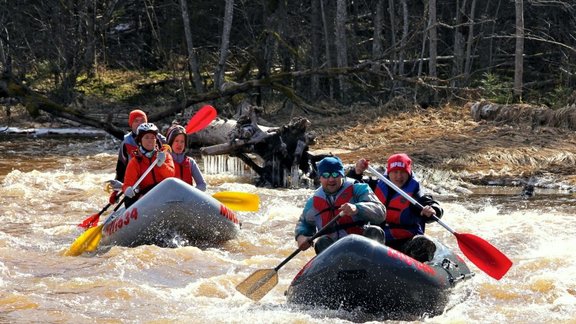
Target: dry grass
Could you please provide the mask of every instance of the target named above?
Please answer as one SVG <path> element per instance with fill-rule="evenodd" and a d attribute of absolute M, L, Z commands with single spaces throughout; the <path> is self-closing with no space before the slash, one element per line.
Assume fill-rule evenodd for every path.
<path fill-rule="evenodd" d="M 532 129 L 531 125 L 523 122 L 504 124 L 504 116 L 497 121 L 474 121 L 469 106 L 463 107 L 446 106 L 438 109 L 400 111 L 374 118 L 357 118 L 353 120 L 348 116 L 339 121 L 331 120 L 340 127 L 328 127 L 321 130 L 316 147 L 331 151 L 345 150 L 338 154 L 346 163 L 352 163 L 360 157 L 365 157 L 377 164 L 384 164 L 389 155 L 398 152 L 405 152 L 413 158 L 416 164 L 440 170 L 449 171 L 465 180 L 481 183 L 485 183 L 499 178 L 526 179 L 531 177 L 552 176 L 576 185 L 576 142 L 573 131 L 567 128 L 537 127 Z"/>

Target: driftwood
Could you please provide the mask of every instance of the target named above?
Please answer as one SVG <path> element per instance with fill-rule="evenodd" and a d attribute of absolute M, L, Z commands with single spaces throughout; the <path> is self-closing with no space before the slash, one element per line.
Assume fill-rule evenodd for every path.
<path fill-rule="evenodd" d="M 205 129 L 189 137 L 190 145 L 199 144 L 204 145 L 199 151 L 205 155 L 228 155 L 238 157 L 258 174 L 257 186 L 285 187 L 287 186 L 298 187 L 300 179 L 304 176 L 314 179 L 316 172 L 316 162 L 322 158 L 308 153 L 309 145 L 313 145 L 315 138 L 314 134 L 307 132 L 310 123 L 307 119 L 300 117 L 293 118 L 289 124 L 279 127 L 266 127 L 257 124 L 257 107 L 244 105 L 244 109 L 237 120 L 226 120 L 218 119 Z M 254 154 L 260 159 L 253 159 Z"/>
<path fill-rule="evenodd" d="M 556 110 L 543 106 L 537 106 L 525 104 L 508 104 L 510 105 L 497 104 L 486 101 L 481 101 L 470 104 L 470 109 L 471 115 L 475 121 L 486 120 L 510 124 L 518 124 L 529 125 L 532 129 L 543 126 L 563 128 L 572 130 L 576 130 L 576 103 Z"/>

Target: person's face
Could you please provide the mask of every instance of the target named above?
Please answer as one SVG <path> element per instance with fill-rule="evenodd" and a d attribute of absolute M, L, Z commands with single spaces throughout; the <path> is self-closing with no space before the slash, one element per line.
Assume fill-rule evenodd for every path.
<path fill-rule="evenodd" d="M 391 171 L 388 175 L 391 181 L 397 186 L 401 188 L 405 183 L 409 180 L 410 176 L 406 171 L 399 169 Z"/>
<path fill-rule="evenodd" d="M 141 145 L 147 150 L 150 151 L 154 149 L 155 148 L 156 140 L 156 135 L 153 133 L 147 133 L 145 134 L 144 134 L 141 141 Z"/>
<path fill-rule="evenodd" d="M 178 134 L 175 138 L 172 144 L 172 149 L 174 152 L 179 154 L 183 152 L 185 148 L 185 135 L 183 134 Z"/>
<path fill-rule="evenodd" d="M 133 121 L 131 126 L 132 132 L 136 133 L 137 131 L 138 126 L 145 122 L 145 119 L 142 117 L 136 117 Z"/>
<path fill-rule="evenodd" d="M 337 177 L 332 177 L 337 174 L 335 173 L 330 173 L 327 178 L 322 175 L 320 177 L 320 182 L 322 187 L 325 192 L 330 194 L 333 193 L 337 192 L 339 190 L 343 183 L 343 178 L 338 172 Z"/>

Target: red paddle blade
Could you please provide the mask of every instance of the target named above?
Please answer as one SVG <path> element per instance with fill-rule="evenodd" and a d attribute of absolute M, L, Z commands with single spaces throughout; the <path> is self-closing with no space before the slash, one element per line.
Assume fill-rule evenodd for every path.
<path fill-rule="evenodd" d="M 87 218 L 80 224 L 78 226 L 82 228 L 87 229 L 91 227 L 93 227 L 97 225 L 99 221 L 100 215 L 99 213 L 95 213 Z"/>
<path fill-rule="evenodd" d="M 217 111 L 213 106 L 209 105 L 205 105 L 195 114 L 191 117 L 185 129 L 187 134 L 191 134 L 195 132 L 199 131 L 203 129 L 215 119 L 217 115 Z"/>
<path fill-rule="evenodd" d="M 459 247 L 466 257 L 480 269 L 490 276 L 498 280 L 500 280 L 505 275 L 512 265 L 512 261 L 494 246 L 481 238 L 471 234 L 466 234 L 454 233 L 457 239 Z"/>

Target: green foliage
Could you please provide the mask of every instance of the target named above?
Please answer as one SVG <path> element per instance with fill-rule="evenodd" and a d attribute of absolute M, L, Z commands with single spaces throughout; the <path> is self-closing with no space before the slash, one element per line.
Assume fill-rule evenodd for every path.
<path fill-rule="evenodd" d="M 479 82 L 481 93 L 483 98 L 491 101 L 497 103 L 503 104 L 508 103 L 512 101 L 512 93 L 513 83 L 510 79 L 497 74 L 491 73 L 483 73 L 483 78 Z"/>
<path fill-rule="evenodd" d="M 546 100 L 549 104 L 551 108 L 560 108 L 566 106 L 572 93 L 573 89 L 560 84 L 555 87 L 551 92 L 546 93 Z"/>
<path fill-rule="evenodd" d="M 90 78 L 86 75 L 79 76 L 77 90 L 84 93 L 85 95 L 106 98 L 111 101 L 116 102 L 123 102 L 131 104 L 137 104 L 156 96 L 156 93 L 148 88 L 139 86 L 139 85 L 152 84 L 155 82 L 170 79 L 171 75 L 169 73 L 162 71 L 139 72 L 120 70 L 100 70 L 96 77 Z"/>

